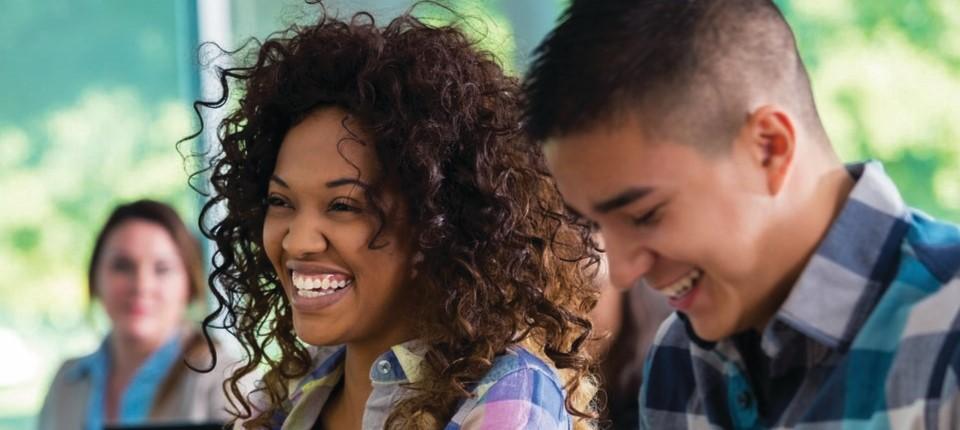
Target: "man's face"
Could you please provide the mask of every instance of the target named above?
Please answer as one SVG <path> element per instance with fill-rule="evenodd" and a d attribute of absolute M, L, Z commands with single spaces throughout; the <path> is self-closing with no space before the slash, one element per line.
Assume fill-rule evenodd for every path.
<path fill-rule="evenodd" d="M 544 148 L 547 163 L 568 205 L 598 226 L 609 258 L 611 281 L 620 288 L 628 288 L 640 281 L 668 297 L 671 305 L 688 317 L 697 335 L 706 340 L 717 340 L 765 322 L 777 305 L 771 297 L 774 293 L 778 268 L 765 266 L 765 257 L 776 245 L 766 237 L 773 218 L 770 214 L 771 198 L 763 166 L 739 139 L 729 143 L 729 152 L 712 156 L 693 146 L 649 137 L 635 119 L 549 140 Z"/>

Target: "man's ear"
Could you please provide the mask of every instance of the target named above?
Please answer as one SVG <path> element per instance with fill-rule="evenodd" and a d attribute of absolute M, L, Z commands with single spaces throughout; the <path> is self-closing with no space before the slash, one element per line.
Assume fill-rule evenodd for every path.
<path fill-rule="evenodd" d="M 757 109 L 750 114 L 740 133 L 739 144 L 745 145 L 745 149 L 750 158 L 758 168 L 762 169 L 766 180 L 767 191 L 773 196 L 779 193 L 791 168 L 796 148 L 796 138 L 793 120 L 788 114 L 774 106 L 767 105 Z"/>

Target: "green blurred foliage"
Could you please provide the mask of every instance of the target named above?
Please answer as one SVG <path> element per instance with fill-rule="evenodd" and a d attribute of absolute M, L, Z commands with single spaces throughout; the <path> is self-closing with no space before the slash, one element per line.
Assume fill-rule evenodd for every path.
<path fill-rule="evenodd" d="M 796 32 L 801 53 L 810 71 L 820 114 L 838 152 L 845 160 L 874 159 L 882 161 L 908 203 L 938 217 L 955 222 L 960 221 L 960 74 L 960 3 L 953 0 L 921 0 L 906 2 L 895 0 L 853 0 L 822 2 L 799 0 L 780 0 L 779 4 Z"/>
<path fill-rule="evenodd" d="M 106 327 L 102 314 L 88 299 L 85 275 L 94 237 L 113 205 L 145 196 L 173 203 L 189 225 L 196 225 L 196 199 L 188 187 L 184 165 L 173 144 L 195 126 L 185 90 L 194 78 L 181 72 L 193 59 L 178 46 L 178 8 L 190 2 L 130 2 L 122 0 L 31 1 L 25 0 L 0 0 L 0 78 L 5 84 L 0 97 L 0 194 L 4 202 L 0 218 L 0 338 L 9 353 L 0 355 L 0 428 L 29 428 L 29 418 L 38 407 L 52 372 L 63 358 L 92 351 Z"/>

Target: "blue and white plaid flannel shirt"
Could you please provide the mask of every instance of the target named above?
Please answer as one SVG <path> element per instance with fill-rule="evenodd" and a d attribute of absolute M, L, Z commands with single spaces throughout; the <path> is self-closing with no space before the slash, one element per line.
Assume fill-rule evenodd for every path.
<path fill-rule="evenodd" d="M 661 327 L 647 360 L 641 397 L 641 427 L 652 429 L 942 429 L 960 429 L 960 397 L 958 393 L 960 355 L 960 229 L 908 208 L 878 162 L 849 165 L 848 169 L 857 182 L 843 208 L 786 299 L 763 333 L 743 333 L 713 344 L 697 339 L 682 315 L 674 313 Z"/>

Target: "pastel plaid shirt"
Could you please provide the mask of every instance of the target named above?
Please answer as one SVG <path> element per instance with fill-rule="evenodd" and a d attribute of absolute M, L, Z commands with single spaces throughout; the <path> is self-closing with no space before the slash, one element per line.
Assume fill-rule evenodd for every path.
<path fill-rule="evenodd" d="M 960 398 L 957 387 L 960 370 L 960 232 L 956 226 L 939 222 L 907 207 L 877 161 L 847 167 L 857 181 L 846 203 L 783 304 L 763 333 L 743 333 L 713 344 L 696 338 L 683 316 L 675 313 L 661 327 L 645 367 L 645 384 L 640 395 L 642 427 L 653 429 L 757 429 L 780 428 L 817 429 L 960 429 Z"/>
<path fill-rule="evenodd" d="M 492 368 L 472 389 L 473 397 L 461 402 L 451 421 L 445 426 L 445 430 L 503 430 L 572 429 L 572 420 L 564 406 L 565 394 L 557 374 L 551 366 L 518 345 L 495 359 Z M 409 393 L 403 384 L 416 382 L 422 378 L 423 348 L 416 340 L 395 346 L 375 360 L 370 372 L 373 390 L 367 402 L 362 425 L 363 430 L 382 429 L 393 405 Z M 314 425 L 331 393 L 342 377 L 345 348 L 341 346 L 314 349 L 316 366 L 310 374 L 292 384 L 291 396 L 284 408 L 286 412 L 277 415 L 271 428 L 289 430 L 308 430 Z"/>

